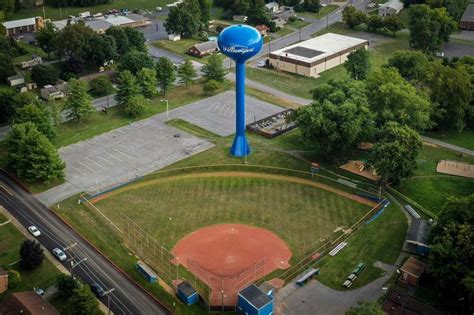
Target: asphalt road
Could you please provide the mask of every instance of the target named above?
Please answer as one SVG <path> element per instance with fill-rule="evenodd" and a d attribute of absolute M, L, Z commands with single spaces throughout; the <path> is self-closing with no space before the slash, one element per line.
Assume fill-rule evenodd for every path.
<path fill-rule="evenodd" d="M 110 300 L 110 307 L 114 314 L 172 314 L 170 311 L 114 266 L 79 235 L 62 221 L 50 210 L 29 193 L 24 190 L 4 172 L 0 170 L 0 204 L 8 211 L 25 227 L 34 225 L 41 231 L 42 235 L 38 237 L 38 241 L 43 245 L 46 250 L 51 252 L 54 247 L 65 248 L 69 260 L 61 264 L 71 271 L 71 261 L 77 264 L 72 270 L 74 275 L 87 284 L 98 283 L 106 290 L 115 289 L 109 294 Z M 107 297 L 100 299 L 107 306 Z"/>

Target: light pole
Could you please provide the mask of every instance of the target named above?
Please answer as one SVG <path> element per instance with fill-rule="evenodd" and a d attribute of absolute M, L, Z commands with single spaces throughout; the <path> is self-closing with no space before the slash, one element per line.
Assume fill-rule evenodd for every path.
<path fill-rule="evenodd" d="M 87 257 L 86 257 L 82 259 L 76 263 L 75 264 L 73 260 L 70 261 L 71 265 L 70 272 L 73 278 L 75 279 L 73 272 L 73 269 L 83 262 L 86 261 L 87 261 Z"/>
<path fill-rule="evenodd" d="M 169 108 L 168 99 L 161 99 L 160 102 L 166 102 L 166 108 L 167 120 L 169 120 Z"/>
<path fill-rule="evenodd" d="M 110 307 L 110 298 L 109 294 L 113 292 L 114 290 L 115 292 L 115 288 L 111 288 L 111 289 L 105 292 L 104 291 L 104 295 L 108 296 L 107 297 L 107 302 L 108 314 L 110 315 L 111 312 Z"/>

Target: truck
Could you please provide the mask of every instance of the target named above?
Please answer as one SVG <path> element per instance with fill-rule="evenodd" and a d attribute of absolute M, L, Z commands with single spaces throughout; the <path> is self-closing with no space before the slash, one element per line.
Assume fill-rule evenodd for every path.
<path fill-rule="evenodd" d="M 43 62 L 41 57 L 39 56 L 33 56 L 32 59 L 25 61 L 20 63 L 20 68 L 23 69 L 34 67 L 35 65 L 42 64 Z"/>

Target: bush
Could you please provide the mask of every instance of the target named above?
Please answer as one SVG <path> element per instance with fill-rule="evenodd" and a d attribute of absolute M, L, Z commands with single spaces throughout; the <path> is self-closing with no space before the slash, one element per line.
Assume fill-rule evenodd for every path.
<path fill-rule="evenodd" d="M 9 289 L 13 289 L 17 287 L 21 282 L 21 277 L 19 272 L 15 270 L 8 270 L 8 287 Z"/>
<path fill-rule="evenodd" d="M 43 249 L 39 243 L 33 240 L 25 240 L 22 244 L 20 250 L 20 256 L 21 258 L 20 263 L 20 267 L 25 270 L 33 270 L 41 265 L 44 258 L 44 253 Z"/>
<path fill-rule="evenodd" d="M 289 22 L 291 23 L 296 21 L 298 19 L 294 16 L 290 16 L 288 19 Z"/>
<path fill-rule="evenodd" d="M 72 276 L 63 274 L 59 274 L 56 280 L 55 288 L 56 287 L 58 292 L 58 296 L 63 298 L 66 299 L 70 298 L 74 293 L 75 289 L 79 288 L 79 284 Z"/>
<path fill-rule="evenodd" d="M 220 84 L 217 81 L 213 80 L 209 80 L 204 84 L 203 89 L 204 92 L 209 95 L 213 95 L 217 89 L 218 90 L 220 88 Z"/>
<path fill-rule="evenodd" d="M 109 95 L 113 92 L 113 87 L 109 77 L 106 75 L 100 75 L 92 79 L 89 83 L 89 93 L 94 96 L 97 97 L 103 96 L 109 94 Z"/>
<path fill-rule="evenodd" d="M 139 116 L 144 112 L 147 107 L 149 103 L 149 102 L 146 98 L 141 95 L 135 95 L 137 96 L 132 96 L 127 102 L 124 108 L 124 111 L 126 115 L 130 117 L 135 118 Z"/>

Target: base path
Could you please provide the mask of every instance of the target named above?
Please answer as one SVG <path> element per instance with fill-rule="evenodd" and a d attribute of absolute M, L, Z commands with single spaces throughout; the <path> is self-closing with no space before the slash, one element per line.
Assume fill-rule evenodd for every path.
<path fill-rule="evenodd" d="M 251 283 L 277 269 L 285 269 L 289 267 L 289 260 L 292 254 L 286 243 L 274 234 L 267 230 L 250 226 L 237 224 L 219 224 L 197 230 L 181 239 L 171 251 L 175 256 L 174 263 L 183 265 L 211 288 L 210 305 L 223 305 L 228 306 L 235 305 L 238 292 Z"/>

